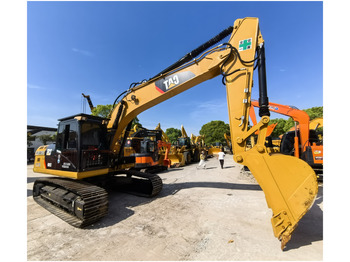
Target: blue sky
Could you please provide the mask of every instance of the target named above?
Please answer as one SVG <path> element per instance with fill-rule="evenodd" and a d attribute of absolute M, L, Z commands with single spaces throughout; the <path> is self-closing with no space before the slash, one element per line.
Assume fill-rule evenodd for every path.
<path fill-rule="evenodd" d="M 27 124 L 55 127 L 59 118 L 83 112 L 81 93 L 89 94 L 94 104 L 111 104 L 119 94 L 129 88 L 130 84 L 152 77 L 180 58 L 234 23 L 235 19 L 247 17 L 259 17 L 260 26 L 266 45 L 266 56 L 268 95 L 271 102 L 297 106 L 302 109 L 323 105 L 323 2 L 250 2 L 185 2 L 28 2 L 27 7 Z M 213 120 L 221 120 L 228 123 L 228 117 L 225 88 L 221 83 L 221 77 L 217 77 L 180 94 L 142 113 L 138 117 L 145 128 L 153 129 L 159 122 L 164 130 L 170 127 L 180 128 L 183 124 L 188 134 L 198 135 L 201 126 Z M 255 73 L 252 99 L 258 99 L 258 81 Z M 282 117 L 273 113 L 272 118 Z M 85 111 L 89 113 L 88 104 Z"/>

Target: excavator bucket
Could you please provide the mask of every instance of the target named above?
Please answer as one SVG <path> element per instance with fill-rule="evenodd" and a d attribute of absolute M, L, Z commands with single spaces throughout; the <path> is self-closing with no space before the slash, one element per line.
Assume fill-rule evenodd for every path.
<path fill-rule="evenodd" d="M 211 147 L 210 149 L 209 147 L 208 155 L 218 155 L 218 154 L 221 150 L 221 148 L 217 147 Z"/>
<path fill-rule="evenodd" d="M 168 155 L 168 159 L 169 159 L 171 163 L 171 167 L 180 167 L 185 166 L 185 158 L 183 154 L 184 153 L 174 152 L 172 149 Z"/>
<path fill-rule="evenodd" d="M 273 213 L 271 221 L 275 237 L 281 241 L 281 249 L 284 249 L 299 221 L 307 212 L 313 204 L 318 192 L 318 185 L 315 173 L 311 167 L 305 162 L 295 157 L 281 154 L 274 154 L 270 155 L 260 149 L 259 153 L 256 146 L 254 147 L 244 155 L 244 164 L 249 168 L 264 192 L 268 206 L 272 209 Z"/>

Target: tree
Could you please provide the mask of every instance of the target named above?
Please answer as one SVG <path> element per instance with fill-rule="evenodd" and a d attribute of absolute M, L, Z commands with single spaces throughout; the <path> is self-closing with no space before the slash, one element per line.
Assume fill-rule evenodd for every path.
<path fill-rule="evenodd" d="M 113 105 L 108 104 L 106 105 L 97 105 L 92 111 L 92 115 L 107 118 L 112 110 L 113 109 Z M 140 129 L 142 126 L 142 125 L 137 117 L 135 117 L 132 122 L 132 129 L 136 124 Z"/>
<path fill-rule="evenodd" d="M 323 117 L 323 106 L 319 107 L 313 107 L 308 109 L 302 110 L 305 111 L 309 116 L 311 121 L 312 120 L 316 118 Z"/>
<path fill-rule="evenodd" d="M 269 125 L 272 124 L 277 123 L 276 127 L 275 128 L 271 134 L 271 137 L 280 137 L 278 136 L 285 133 L 284 128 L 286 124 L 287 120 L 281 118 L 277 118 L 275 119 L 271 119 L 269 123 Z"/>
<path fill-rule="evenodd" d="M 56 135 L 42 135 L 40 136 L 39 137 L 40 141 L 45 145 L 48 143 L 46 142 L 55 142 L 56 140 Z"/>
<path fill-rule="evenodd" d="M 109 114 L 113 108 L 113 106 L 109 104 L 105 105 L 97 105 L 92 111 L 92 115 L 107 118 Z"/>
<path fill-rule="evenodd" d="M 29 147 L 33 145 L 32 141 L 36 140 L 35 139 L 35 136 L 32 136 L 30 132 L 27 132 L 27 147 Z"/>
<path fill-rule="evenodd" d="M 271 119 L 270 124 L 275 123 L 277 123 L 277 125 L 271 135 L 273 137 L 278 137 L 289 131 L 295 124 L 292 118 L 291 117 L 286 120 L 281 118 L 273 119 Z M 310 119 L 310 121 L 314 119 L 319 117 L 323 117 L 323 106 L 319 107 L 313 107 L 308 109 L 302 110 L 304 111 L 309 115 Z"/>
<path fill-rule="evenodd" d="M 204 140 L 207 145 L 210 145 L 218 142 L 219 143 L 225 144 L 226 142 L 224 135 L 226 132 L 226 134 L 230 134 L 230 129 L 229 125 L 222 121 L 218 120 L 215 120 L 203 125 L 200 131 L 199 130 L 200 135 L 204 135 Z"/>
<path fill-rule="evenodd" d="M 139 120 L 138 117 L 136 117 L 132 120 L 132 123 L 131 128 L 133 128 L 136 124 L 138 128 L 142 128 L 142 125 Z"/>
<path fill-rule="evenodd" d="M 181 130 L 174 128 L 167 128 L 165 132 L 169 139 L 172 144 L 176 143 L 178 138 L 182 136 Z"/>

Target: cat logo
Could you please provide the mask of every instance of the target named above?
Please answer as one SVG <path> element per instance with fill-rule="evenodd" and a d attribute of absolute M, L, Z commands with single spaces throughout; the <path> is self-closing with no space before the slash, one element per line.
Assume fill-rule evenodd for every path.
<path fill-rule="evenodd" d="M 160 79 L 155 82 L 155 86 L 157 90 L 161 93 L 164 93 L 189 80 L 196 76 L 195 75 L 195 74 L 190 71 L 186 71 L 182 72 L 170 75 Z"/>
<path fill-rule="evenodd" d="M 178 75 L 175 75 L 173 76 L 167 80 L 166 79 L 163 83 L 165 86 L 166 90 L 167 90 L 179 84 L 179 79 Z"/>

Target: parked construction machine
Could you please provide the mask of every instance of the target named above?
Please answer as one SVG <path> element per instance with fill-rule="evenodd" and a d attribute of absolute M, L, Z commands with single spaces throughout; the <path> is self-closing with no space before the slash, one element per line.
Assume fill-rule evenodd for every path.
<path fill-rule="evenodd" d="M 123 158 L 126 162 L 130 163 L 130 168 L 134 170 L 138 170 L 144 172 L 152 173 L 156 173 L 167 169 L 168 166 L 170 166 L 170 162 L 168 158 L 167 159 L 170 147 L 170 144 L 164 143 L 162 141 L 162 131 L 158 130 L 151 130 L 144 128 L 140 128 L 133 132 L 127 139 L 124 149 L 124 153 Z M 166 147 L 165 153 L 161 155 L 159 150 L 164 147 Z"/>
<path fill-rule="evenodd" d="M 323 128 L 323 117 L 318 117 L 320 118 L 317 118 L 310 120 L 309 125 L 309 129 L 315 131 L 318 137 L 320 142 L 322 143 L 323 141 L 323 130 L 318 130 L 321 128 Z M 294 126 L 290 128 L 289 131 L 293 131 L 295 130 L 295 126 Z M 297 125 L 296 128 L 299 129 L 299 125 Z"/>
<path fill-rule="evenodd" d="M 218 142 L 213 143 L 211 146 L 210 146 L 208 151 L 209 153 L 209 155 L 218 155 L 224 147 L 222 143 Z"/>
<path fill-rule="evenodd" d="M 176 167 L 185 166 L 185 158 L 183 154 L 183 153 L 178 152 L 181 150 L 178 150 L 176 145 L 172 145 L 167 135 L 161 128 L 160 123 L 156 126 L 155 130 L 160 130 L 162 133 L 162 143 L 167 146 L 165 146 L 160 152 L 161 157 L 166 155 L 166 159 L 170 160 L 169 161 L 170 167 Z"/>
<path fill-rule="evenodd" d="M 269 111 L 277 113 L 291 117 L 295 123 L 294 128 L 283 135 L 281 140 L 280 147 L 280 153 L 288 155 L 292 155 L 303 160 L 311 166 L 318 176 L 319 180 L 323 180 L 323 145 L 318 136 L 315 130 L 309 128 L 310 124 L 310 120 L 309 116 L 306 112 L 295 107 L 269 102 Z M 259 102 L 253 99 L 251 102 L 252 107 L 259 107 Z"/>
<path fill-rule="evenodd" d="M 208 156 L 208 148 L 205 144 L 204 140 L 205 136 L 204 135 L 200 135 L 196 136 L 192 134 L 191 135 L 191 143 L 197 148 L 199 153 L 204 152 L 205 158 L 206 160 Z"/>
<path fill-rule="evenodd" d="M 185 162 L 186 166 L 187 165 L 193 162 L 197 162 L 199 161 L 200 153 L 198 146 L 192 143 L 191 140 L 191 139 L 187 134 L 183 125 L 181 125 L 181 130 L 182 136 L 178 138 L 178 145 L 179 149 L 178 152 L 183 154 L 183 155 Z"/>
<path fill-rule="evenodd" d="M 49 174 L 57 177 L 40 178 L 34 182 L 33 195 L 35 201 L 73 226 L 83 227 L 93 223 L 108 214 L 108 195 L 105 187 L 114 188 L 138 195 L 150 197 L 157 195 L 162 190 L 162 179 L 157 175 L 128 169 L 129 159 L 123 157 L 124 148 L 133 119 L 142 112 L 200 83 L 220 75 L 226 88 L 229 114 L 231 140 L 234 152 L 234 160 L 239 163 L 248 167 L 264 192 L 268 206 L 272 211 L 271 221 L 274 234 L 281 242 L 282 249 L 289 240 L 299 221 L 312 206 L 318 191 L 318 186 L 315 173 L 307 163 L 298 158 L 281 154 L 268 155 L 264 144 L 270 113 L 267 93 L 265 55 L 265 44 L 259 27 L 258 18 L 246 18 L 236 20 L 233 25 L 223 31 L 167 68 L 148 80 L 134 83 L 115 100 L 113 109 L 108 119 L 84 114 L 79 114 L 59 119 L 56 145 L 42 146 L 36 151 L 34 167 L 34 172 Z M 259 88 L 259 114 L 261 118 L 258 124 L 248 130 L 248 121 L 254 68 L 258 68 Z M 257 144 L 247 151 L 246 146 L 247 139 L 259 129 Z M 231 34 L 228 42 L 217 44 L 222 40 Z"/>
<path fill-rule="evenodd" d="M 91 111 L 92 113 L 95 108 L 93 105 L 92 101 L 91 100 L 90 95 L 85 95 L 83 92 L 82 95 L 87 101 L 89 105 Z"/>

